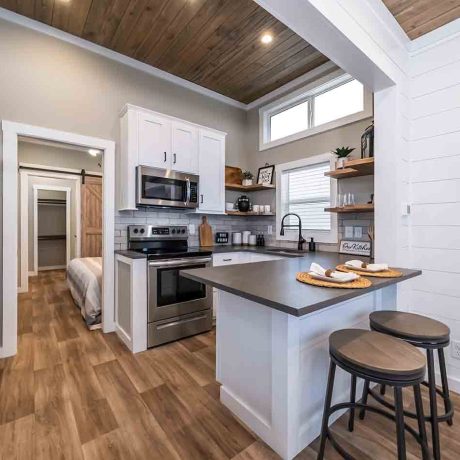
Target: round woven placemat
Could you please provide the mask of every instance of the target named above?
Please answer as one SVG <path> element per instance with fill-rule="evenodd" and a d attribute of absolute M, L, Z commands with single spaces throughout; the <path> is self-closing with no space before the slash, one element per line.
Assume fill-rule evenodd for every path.
<path fill-rule="evenodd" d="M 343 272 L 352 272 L 360 275 L 372 277 L 385 278 L 395 278 L 400 277 L 403 275 L 400 271 L 390 268 L 387 270 L 380 272 L 376 272 L 372 273 L 367 271 L 361 271 L 358 269 L 352 269 L 344 265 L 337 265 L 336 270 Z"/>
<path fill-rule="evenodd" d="M 296 274 L 296 279 L 301 282 L 311 285 L 322 287 L 334 288 L 349 289 L 361 289 L 369 287 L 373 284 L 371 281 L 365 278 L 361 277 L 358 279 L 350 282 L 342 283 L 329 282 L 321 280 L 316 279 L 312 277 L 306 272 L 300 272 Z"/>

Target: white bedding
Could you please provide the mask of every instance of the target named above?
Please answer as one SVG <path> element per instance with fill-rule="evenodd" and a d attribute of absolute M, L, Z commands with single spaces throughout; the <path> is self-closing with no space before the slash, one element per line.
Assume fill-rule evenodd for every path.
<path fill-rule="evenodd" d="M 102 287 L 102 257 L 90 257 L 88 258 L 80 258 L 74 259 L 68 264 L 67 271 L 67 282 L 73 298 L 75 302 L 80 309 L 83 317 L 89 329 L 96 329 L 101 327 L 101 309 Z"/>

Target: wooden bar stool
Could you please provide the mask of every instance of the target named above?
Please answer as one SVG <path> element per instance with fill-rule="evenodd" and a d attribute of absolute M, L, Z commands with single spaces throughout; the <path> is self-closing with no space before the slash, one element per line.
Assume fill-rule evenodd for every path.
<path fill-rule="evenodd" d="M 376 332 L 357 329 L 344 329 L 332 333 L 329 338 L 330 365 L 322 423 L 320 443 L 317 459 L 323 460 L 326 442 L 327 438 L 337 452 L 347 459 L 354 459 L 337 442 L 333 437 L 328 427 L 329 418 L 336 410 L 350 409 L 348 427 L 349 431 L 353 431 L 354 423 L 355 409 L 363 409 L 380 414 L 396 422 L 398 460 L 406 460 L 405 431 L 409 432 L 421 446 L 423 460 L 427 460 L 430 456 L 428 448 L 420 386 L 426 371 L 426 363 L 424 355 L 414 347 L 404 341 Z M 363 378 L 367 383 L 372 382 L 388 385 L 394 387 L 395 403 L 395 413 L 387 411 L 382 408 L 356 402 L 356 386 L 357 378 Z M 336 404 L 331 407 L 336 365 L 351 375 L 351 381 L 350 402 Z M 408 386 L 413 387 L 418 424 L 418 432 L 404 422 L 404 412 L 402 394 L 402 389 Z"/>
<path fill-rule="evenodd" d="M 428 382 L 421 382 L 429 388 L 430 402 L 430 414 L 424 418 L 431 423 L 433 450 L 433 458 L 437 460 L 441 458 L 439 429 L 438 422 L 446 422 L 452 426 L 454 410 L 449 391 L 445 362 L 444 349 L 449 345 L 450 331 L 446 325 L 436 320 L 417 314 L 393 311 L 377 311 L 370 314 L 370 326 L 372 330 L 387 334 L 405 341 L 415 346 L 426 350 L 428 370 Z M 393 405 L 380 396 L 385 394 L 385 386 L 381 386 L 380 395 L 370 389 L 367 382 L 364 387 L 362 400 L 366 403 L 369 393 L 376 400 L 388 408 L 393 409 Z M 434 364 L 434 350 L 437 350 L 439 362 L 442 390 L 436 388 Z M 438 416 L 437 405 L 437 393 L 443 398 L 445 413 Z M 407 417 L 417 418 L 413 412 L 405 411 Z M 360 412 L 360 418 L 364 419 L 364 411 Z"/>

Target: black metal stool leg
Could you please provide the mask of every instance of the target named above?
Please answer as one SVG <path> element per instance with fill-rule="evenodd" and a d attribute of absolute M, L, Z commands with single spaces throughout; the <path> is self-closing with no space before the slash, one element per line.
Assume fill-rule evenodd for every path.
<path fill-rule="evenodd" d="M 450 396 L 448 382 L 446 370 L 446 366 L 444 352 L 444 348 L 438 348 L 438 354 L 439 362 L 443 396 L 445 411 L 447 414 L 451 410 L 452 406 L 452 401 L 451 403 Z M 451 416 L 447 421 L 448 425 L 451 426 L 453 425 L 453 420 Z"/>
<path fill-rule="evenodd" d="M 328 379 L 327 388 L 324 407 L 321 432 L 320 447 L 318 453 L 317 460 L 322 460 L 324 456 L 325 446 L 327 437 L 329 414 L 331 406 L 333 390 L 335 374 L 336 365 L 331 359 L 330 363 Z"/>
<path fill-rule="evenodd" d="M 435 460 L 440 460 L 440 448 L 439 429 L 437 415 L 437 404 L 436 387 L 434 365 L 433 349 L 427 349 L 428 378 L 429 387 L 430 403 L 430 419 L 432 436 L 433 452 L 433 456 Z"/>
<path fill-rule="evenodd" d="M 429 460 L 430 456 L 428 450 L 427 437 L 425 424 L 425 420 L 423 410 L 423 404 L 421 394 L 420 385 L 413 385 L 416 412 L 417 416 L 418 427 L 421 440 L 422 456 L 423 460 Z"/>
<path fill-rule="evenodd" d="M 369 380 L 365 380 L 363 390 L 362 396 L 361 403 L 365 405 L 367 404 L 368 397 L 370 384 Z M 365 410 L 364 408 L 360 410 L 359 414 L 359 418 L 362 420 L 364 420 L 365 414 Z"/>
<path fill-rule="evenodd" d="M 352 374 L 351 377 L 350 399 L 351 404 L 356 402 L 356 383 L 357 379 L 355 375 Z M 350 411 L 348 424 L 348 428 L 351 433 L 354 429 L 354 426 L 355 410 L 353 407 Z"/>
<path fill-rule="evenodd" d="M 395 386 L 394 388 L 395 408 L 396 424 L 397 442 L 398 456 L 398 460 L 406 460 L 405 432 L 404 421 L 402 392 L 402 388 Z"/>
<path fill-rule="evenodd" d="M 385 384 L 381 384 L 380 387 L 380 393 L 383 397 L 385 395 L 386 391 L 386 386 Z"/>

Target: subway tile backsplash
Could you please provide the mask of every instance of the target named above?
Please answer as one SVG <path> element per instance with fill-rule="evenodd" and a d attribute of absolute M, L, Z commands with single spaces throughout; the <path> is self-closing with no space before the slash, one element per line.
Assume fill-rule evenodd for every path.
<path fill-rule="evenodd" d="M 115 249 L 127 249 L 127 226 L 131 224 L 174 225 L 195 225 L 195 235 L 189 235 L 189 246 L 199 246 L 198 228 L 202 219 L 202 215 L 178 210 L 152 210 L 147 208 L 134 211 L 120 212 L 115 218 Z M 217 231 L 229 232 L 230 236 L 229 240 L 231 243 L 231 233 L 248 230 L 256 234 L 263 233 L 265 238 L 266 245 L 297 249 L 297 243 L 276 240 L 275 234 L 267 235 L 268 226 L 271 225 L 275 233 L 276 222 L 274 216 L 241 217 L 221 215 L 207 215 L 209 223 L 212 227 L 214 235 Z M 345 216 L 339 215 L 338 225 L 339 241 L 345 238 L 345 226 L 362 227 L 362 240 L 368 240 L 367 234 L 369 225 L 373 224 L 373 213 L 367 214 L 349 214 Z M 327 251 L 338 251 L 338 244 L 317 244 L 318 250 Z M 303 235 L 308 241 L 308 233 Z"/>

